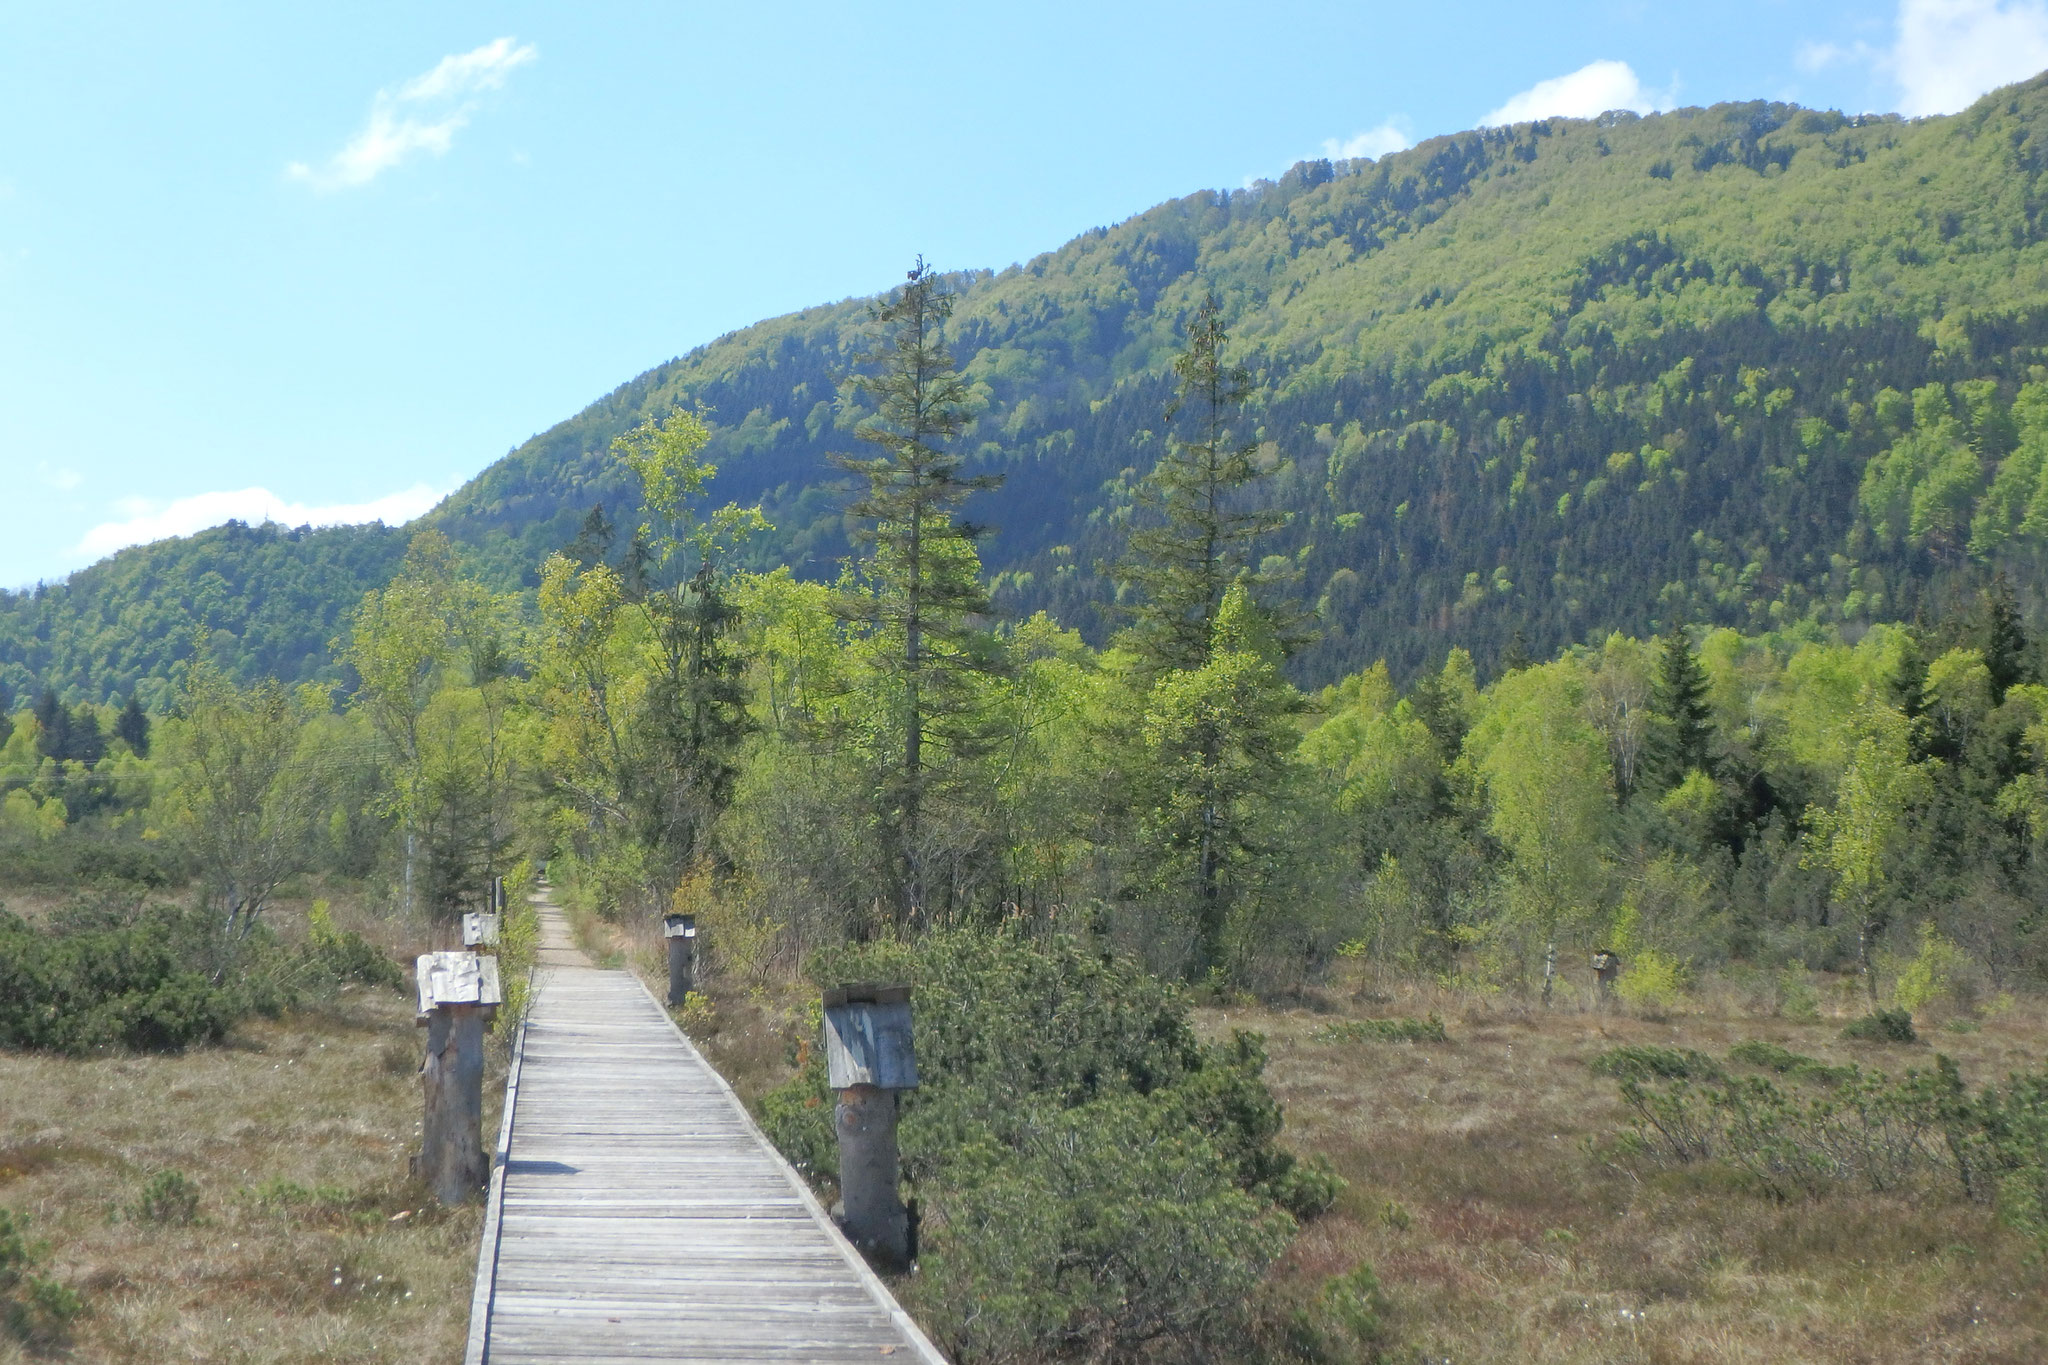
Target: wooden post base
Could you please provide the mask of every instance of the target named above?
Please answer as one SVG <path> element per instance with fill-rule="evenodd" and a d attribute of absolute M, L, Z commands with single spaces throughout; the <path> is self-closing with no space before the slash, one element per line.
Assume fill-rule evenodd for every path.
<path fill-rule="evenodd" d="M 694 989 L 694 942 L 692 938 L 678 935 L 667 938 L 669 984 L 666 1004 L 678 1007 L 683 1004 L 687 995 Z"/>
<path fill-rule="evenodd" d="M 835 1124 L 838 1141 L 842 1200 L 839 1219 L 847 1238 L 872 1259 L 891 1267 L 903 1267 L 909 1260 L 909 1215 L 899 1195 L 900 1165 L 897 1137 L 897 1092 L 864 1084 L 840 1090 L 835 1108 Z"/>
<path fill-rule="evenodd" d="M 483 1030 L 491 1006 L 474 1004 L 443 1004 L 427 1015 L 426 1057 L 422 1072 L 424 1111 L 418 1173 L 442 1204 L 458 1205 L 477 1195 L 489 1181 L 489 1160 L 482 1141 L 482 1080 L 484 1065 Z"/>

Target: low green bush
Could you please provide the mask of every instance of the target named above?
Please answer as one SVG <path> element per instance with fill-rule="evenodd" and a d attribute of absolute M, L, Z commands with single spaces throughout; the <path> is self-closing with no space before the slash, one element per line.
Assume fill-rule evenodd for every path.
<path fill-rule="evenodd" d="M 1764 1040 L 1748 1040 L 1731 1048 L 1728 1055 L 1731 1061 L 1753 1066 L 1796 1079 L 1831 1085 L 1854 1077 L 1858 1073 L 1856 1067 L 1832 1065 Z"/>
<path fill-rule="evenodd" d="M 51 928 L 36 928 L 0 910 L 0 1047 L 80 1054 L 116 1048 L 140 1051 L 173 1051 L 222 1038 L 236 1021 L 253 1013 L 275 1015 L 316 989 L 352 979 L 394 988 L 403 982 L 398 969 L 353 933 L 318 936 L 302 949 L 287 949 L 264 929 L 237 941 L 223 937 L 211 914 L 163 906 L 120 908 L 100 903 L 55 916 Z"/>
<path fill-rule="evenodd" d="M 1441 1018 L 1432 1013 L 1427 1019 L 1416 1019 L 1411 1017 L 1341 1020 L 1317 1028 L 1312 1035 L 1317 1041 L 1336 1042 L 1385 1041 L 1390 1042 L 1447 1042 L 1447 1034 Z"/>
<path fill-rule="evenodd" d="M 1910 1013 L 1903 1008 L 1878 1011 L 1854 1020 L 1841 1031 L 1845 1039 L 1878 1043 L 1911 1044 L 1919 1041 Z"/>
<path fill-rule="evenodd" d="M 1633 1114 L 1632 1128 L 1618 1143 L 1620 1154 L 1667 1166 L 1716 1161 L 1743 1170 L 1772 1198 L 1817 1197 L 1844 1187 L 1910 1196 L 1944 1188 L 1997 1206 L 2005 1221 L 2048 1251 L 2048 1069 L 1970 1094 L 1954 1061 L 1939 1055 L 1932 1070 L 1910 1070 L 1896 1080 L 1881 1072 L 1825 1066 L 1769 1044 L 1744 1044 L 1743 1059 L 1795 1078 L 1829 1077 L 1828 1088 L 1790 1093 L 1763 1077 L 1747 1076 L 1696 1085 L 1691 1079 L 1636 1074 L 1621 1079 L 1621 1096 Z"/>
<path fill-rule="evenodd" d="M 198 1219 L 199 1187 L 181 1172 L 174 1170 L 163 1170 L 151 1177 L 143 1187 L 134 1210 L 137 1219 L 145 1222 L 176 1225 L 189 1225 Z"/>
<path fill-rule="evenodd" d="M 1287 1355 L 1317 1365 L 1348 1365 L 1352 1362 L 1379 1360 L 1389 1344 L 1385 1317 L 1389 1309 L 1373 1266 L 1362 1263 L 1351 1271 L 1328 1279 L 1310 1304 L 1295 1311 L 1287 1343 Z"/>
<path fill-rule="evenodd" d="M 60 1347 L 69 1323 L 84 1309 L 78 1293 L 59 1282 L 33 1274 L 41 1259 L 40 1249 L 28 1240 L 26 1218 L 0 1208 L 0 1322 L 9 1334 L 33 1348 L 46 1349 Z"/>
<path fill-rule="evenodd" d="M 1624 1045 L 1596 1055 L 1589 1064 L 1594 1071 L 1621 1079 L 1714 1079 L 1722 1076 L 1722 1068 L 1713 1059 L 1698 1051 L 1673 1049 L 1652 1045 Z"/>
<path fill-rule="evenodd" d="M 909 1291 L 951 1353 L 962 1359 L 1005 1359 L 1028 1355 L 1122 1358 L 1168 1343 L 1197 1356 L 1245 1321 L 1247 1297 L 1292 1236 L 1296 1220 L 1330 1207 L 1343 1183 L 1326 1165 L 1299 1162 L 1276 1144 L 1283 1118 L 1262 1078 L 1266 1055 L 1256 1034 L 1206 1046 L 1194 1035 L 1181 991 L 1087 941 L 1009 933 L 939 932 L 912 945 L 888 944 L 823 953 L 808 966 L 816 981 L 899 980 L 913 984 L 921 1089 L 903 1094 L 900 1140 L 904 1166 L 921 1213 L 920 1270 Z M 794 1164 L 827 1180 L 837 1174 L 832 1105 L 818 1048 L 792 1082 L 763 1099 L 763 1127 Z"/>

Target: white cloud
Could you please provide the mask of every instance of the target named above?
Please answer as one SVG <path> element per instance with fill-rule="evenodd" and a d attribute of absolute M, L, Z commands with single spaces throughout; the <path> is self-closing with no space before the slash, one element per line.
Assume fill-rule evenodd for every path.
<path fill-rule="evenodd" d="M 451 147 L 455 133 L 466 126 L 482 94 L 502 88 L 512 71 L 536 59 L 537 49 L 506 36 L 466 53 L 445 56 L 433 69 L 404 83 L 396 91 L 380 90 L 374 97 L 367 125 L 320 167 L 296 161 L 287 165 L 286 174 L 321 191 L 359 187 L 416 154 L 444 155 Z"/>
<path fill-rule="evenodd" d="M 429 510 L 444 494 L 422 484 L 363 503 L 316 506 L 288 502 L 264 487 L 204 493 L 162 504 L 133 498 L 116 505 L 125 518 L 91 527 L 73 553 L 98 558 L 125 547 L 193 533 L 232 519 L 257 524 L 267 521 L 287 526 L 329 526 L 379 521 L 394 525 L 407 522 Z"/>
<path fill-rule="evenodd" d="M 83 483 L 83 476 L 73 469 L 54 467 L 47 461 L 39 461 L 37 467 L 37 478 L 46 487 L 59 492 L 71 492 Z"/>
<path fill-rule="evenodd" d="M 2029 77 L 2048 67 L 2048 6 L 2036 0 L 1899 0 L 1895 45 L 1887 52 L 1873 53 L 1874 65 L 1891 76 L 1900 91 L 1900 112 L 1914 117 L 1957 112 L 1991 89 Z"/>
<path fill-rule="evenodd" d="M 1325 157 L 1332 159 L 1377 158 L 1404 150 L 1413 143 L 1407 131 L 1405 119 L 1391 118 L 1375 127 L 1363 130 L 1346 139 L 1326 139 L 1322 144 Z"/>
<path fill-rule="evenodd" d="M 1597 60 L 1569 74 L 1539 82 L 1530 89 L 1517 94 L 1479 120 L 1480 126 L 1500 126 L 1547 117 L 1590 118 L 1611 110 L 1629 110 L 1643 115 L 1672 105 L 1676 91 L 1657 91 L 1646 87 L 1628 63 L 1612 60 Z"/>

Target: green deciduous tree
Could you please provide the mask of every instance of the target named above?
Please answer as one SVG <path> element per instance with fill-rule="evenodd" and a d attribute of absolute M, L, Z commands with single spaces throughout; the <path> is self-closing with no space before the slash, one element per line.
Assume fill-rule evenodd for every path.
<path fill-rule="evenodd" d="M 239 689 L 217 668 L 203 660 L 193 663 L 179 698 L 180 723 L 172 764 L 174 775 L 167 797 L 169 816 L 191 848 L 225 936 L 241 939 L 253 928 L 279 884 L 310 866 L 318 851 L 314 836 L 323 809 L 320 771 L 299 759 L 304 724 L 319 707 L 317 695 L 293 692 L 272 679 Z"/>
<path fill-rule="evenodd" d="M 1858 916 L 1858 959 L 1873 1010 L 1878 1000 L 1871 960 L 1874 939 L 1885 928 L 1885 889 L 1913 807 L 1927 796 L 1931 787 L 1927 764 L 1914 763 L 1908 723 L 1903 715 L 1867 692 L 1850 725 L 1854 739 L 1849 763 L 1837 787 L 1833 806 L 1810 806 L 1805 816 L 1812 837 L 1805 861 L 1825 867 L 1834 874 L 1833 900 Z"/>
<path fill-rule="evenodd" d="M 1521 670 L 1498 681 L 1488 695 L 1486 712 L 1467 737 L 1464 757 L 1485 787 L 1491 830 L 1513 859 L 1508 904 L 1513 917 L 1533 926 L 1546 946 L 1545 1003 L 1552 989 L 1549 969 L 1561 926 L 1587 923 L 1598 902 L 1615 814 L 1606 742 L 1585 717 L 1586 680 L 1581 669 L 1569 659 Z"/>

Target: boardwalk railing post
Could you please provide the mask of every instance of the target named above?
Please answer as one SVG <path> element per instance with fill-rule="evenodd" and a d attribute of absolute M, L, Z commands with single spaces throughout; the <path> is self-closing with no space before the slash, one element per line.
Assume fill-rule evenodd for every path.
<path fill-rule="evenodd" d="M 1596 979 L 1596 991 L 1597 1007 L 1603 1011 L 1609 1007 L 1614 997 L 1615 983 L 1621 969 L 1621 958 L 1607 947 L 1596 950 L 1592 958 L 1592 965 Z"/>
<path fill-rule="evenodd" d="M 906 1264 L 910 1256 L 909 1217 L 899 1193 L 901 1175 L 897 1138 L 898 1093 L 917 1086 L 909 987 L 858 982 L 824 992 L 825 1035 L 829 1085 L 836 1091 L 835 1126 L 839 1151 L 841 1206 L 835 1212 L 848 1239 L 872 1258 L 895 1267 Z"/>
<path fill-rule="evenodd" d="M 694 951 L 697 932 L 693 914 L 669 914 L 664 917 L 664 932 L 667 948 L 669 981 L 667 1003 L 671 1006 L 683 1005 L 686 997 L 694 988 Z"/>
<path fill-rule="evenodd" d="M 426 1054 L 421 1073 L 424 1105 L 418 1173 L 442 1203 L 452 1205 L 463 1203 L 486 1185 L 490 1170 L 482 1139 L 483 1032 L 502 997 L 497 958 L 470 952 L 434 952 L 417 958 L 418 1022 L 427 1028 Z"/>

